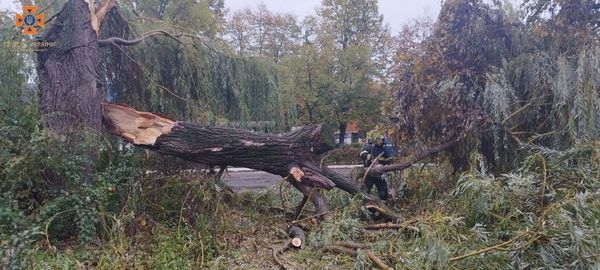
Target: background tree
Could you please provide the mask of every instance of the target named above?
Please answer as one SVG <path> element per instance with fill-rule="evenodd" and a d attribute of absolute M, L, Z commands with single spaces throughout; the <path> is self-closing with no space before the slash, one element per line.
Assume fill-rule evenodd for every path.
<path fill-rule="evenodd" d="M 365 91 L 377 72 L 374 65 L 375 52 L 384 33 L 384 28 L 382 24 L 383 18 L 378 11 L 377 1 L 369 0 L 324 0 L 317 12 L 320 31 L 315 41 L 320 47 L 331 48 L 333 54 L 332 73 L 335 82 L 328 90 L 328 95 L 323 97 L 329 104 L 330 114 L 334 118 L 328 120 L 337 122 L 339 129 L 339 142 L 343 145 L 347 122 L 358 117 L 371 117 L 378 118 L 380 115 L 379 111 L 368 112 L 368 110 L 358 110 L 366 99 L 362 98 L 367 96 Z"/>
<path fill-rule="evenodd" d="M 270 13 L 263 4 L 253 11 L 249 9 L 232 14 L 227 23 L 224 37 L 240 55 L 263 56 L 278 64 L 279 81 L 286 96 L 294 96 L 299 123 L 314 123 L 326 122 L 339 126 L 340 138 L 345 136 L 346 122 L 358 119 L 363 129 L 368 129 L 380 120 L 380 111 L 378 107 L 385 88 L 389 86 L 391 76 L 387 73 L 391 64 L 393 42 L 388 28 L 382 25 L 382 18 L 377 9 L 377 1 L 323 1 L 322 6 L 315 16 L 308 16 L 300 26 L 292 15 Z"/>
<path fill-rule="evenodd" d="M 2 17 L 3 26 L 11 27 L 1 34 L 3 62 L 0 68 L 2 75 L 0 115 L 0 164 L 2 207 L 0 218 L 0 235 L 13 235 L 10 246 L 11 253 L 3 257 L 18 261 L 19 247 L 40 235 L 38 225 L 47 221 L 45 234 L 58 238 L 71 237 L 75 231 L 81 243 L 88 243 L 97 238 L 101 211 L 108 211 L 116 205 L 107 202 L 117 197 L 110 193 L 117 187 L 123 188 L 141 168 L 132 164 L 138 162 L 138 156 L 124 154 L 100 136 L 102 115 L 99 110 L 100 103 L 106 100 L 131 103 L 198 122 L 213 123 L 223 119 L 246 122 L 268 120 L 267 130 L 281 129 L 288 108 L 292 108 L 279 93 L 274 65 L 267 61 L 230 56 L 218 41 L 212 40 L 219 20 L 211 1 L 178 3 L 164 2 L 163 11 L 152 13 L 140 3 L 125 3 L 117 9 L 109 9 L 115 1 L 101 1 L 97 10 L 110 10 L 108 14 L 91 13 L 88 3 L 82 0 L 71 0 L 65 3 L 58 3 L 45 12 L 55 9 L 57 13 L 40 32 L 39 41 L 55 42 L 53 47 L 31 54 L 21 45 L 12 48 L 6 44 L 28 44 L 28 40 L 16 32 L 11 17 Z M 8 110 L 15 104 L 29 104 L 39 101 L 40 115 L 31 107 L 24 106 Z M 157 21 L 162 12 L 170 17 L 180 19 Z M 27 82 L 39 82 L 39 90 L 28 87 Z M 92 23 L 94 16 L 102 22 L 100 30 Z M 150 31 L 149 27 L 156 27 L 160 31 Z"/>
<path fill-rule="evenodd" d="M 257 6 L 256 10 L 247 9 L 235 12 L 229 16 L 225 26 L 223 37 L 239 55 L 250 56 L 259 56 L 267 58 L 277 63 L 284 57 L 295 54 L 299 44 L 301 29 L 294 15 L 283 13 L 274 13 L 268 10 L 266 6 L 264 4 Z"/>
<path fill-rule="evenodd" d="M 376 105 L 380 99 L 382 85 L 374 82 L 378 71 L 375 62 L 381 38 L 385 34 L 381 16 L 378 12 L 376 1 L 323 1 L 321 8 L 317 11 L 317 15 L 306 18 L 303 24 L 304 35 L 304 42 L 296 57 L 287 62 L 292 73 L 296 95 L 296 99 L 300 120 L 311 122 L 327 122 L 337 125 L 340 131 L 339 140 L 342 145 L 347 123 L 351 120 L 358 120 L 364 124 L 363 128 L 367 127 L 374 122 L 380 115 Z"/>

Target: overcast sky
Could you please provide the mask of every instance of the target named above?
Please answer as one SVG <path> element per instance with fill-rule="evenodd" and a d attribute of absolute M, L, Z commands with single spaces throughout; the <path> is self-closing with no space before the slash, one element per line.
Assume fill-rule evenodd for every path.
<path fill-rule="evenodd" d="M 389 24 L 393 31 L 397 31 L 405 24 L 416 18 L 428 16 L 435 21 L 441 7 L 441 0 L 379 0 L 379 11 L 384 17 L 385 23 Z M 264 3 L 268 9 L 274 12 L 283 12 L 295 14 L 299 20 L 308 15 L 315 14 L 315 9 L 320 6 L 321 0 L 225 0 L 225 6 L 232 11 L 236 11 L 246 8 L 255 9 L 260 3 Z M 0 0 L 0 9 L 14 9 L 14 0 Z"/>
<path fill-rule="evenodd" d="M 389 24 L 393 31 L 401 30 L 401 26 L 417 18 L 426 16 L 430 17 L 434 20 L 436 19 L 441 7 L 441 0 L 379 0 L 379 11 L 384 17 L 385 23 Z M 308 15 L 315 14 L 315 9 L 320 6 L 321 0 L 225 0 L 225 5 L 232 11 L 240 10 L 246 8 L 255 9 L 260 3 L 264 3 L 269 10 L 276 12 L 283 12 L 295 14 L 300 19 Z"/>

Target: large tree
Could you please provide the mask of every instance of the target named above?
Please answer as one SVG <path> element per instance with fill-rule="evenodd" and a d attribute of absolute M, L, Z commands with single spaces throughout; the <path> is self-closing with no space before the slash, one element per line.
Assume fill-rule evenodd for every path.
<path fill-rule="evenodd" d="M 536 144 L 553 149 L 564 149 L 584 140 L 598 136 L 600 121 L 598 81 L 594 71 L 597 66 L 598 37 L 595 17 L 598 8 L 594 1 L 527 1 L 529 23 L 525 24 L 506 8 L 500 5 L 489 5 L 474 0 L 454 0 L 445 2 L 430 35 L 416 46 L 418 53 L 402 55 L 400 79 L 392 121 L 410 145 L 429 144 L 436 141 L 444 141 L 468 130 L 470 137 L 452 149 L 450 159 L 456 172 L 475 167 L 498 174 L 505 173 L 517 165 L 525 145 Z"/>
<path fill-rule="evenodd" d="M 182 7 L 182 3 L 165 1 L 165 10 L 172 11 L 161 17 L 151 11 L 154 7 L 144 2 L 129 6 L 121 7 L 107 18 L 102 38 L 108 41 L 112 37 L 121 37 L 132 40 L 158 29 L 163 30 L 162 34 L 172 33 L 171 37 L 138 39 L 136 45 L 121 43 L 114 47 L 110 42 L 104 42 L 108 49 L 103 49 L 99 72 L 105 80 L 112 101 L 128 103 L 147 110 L 157 111 L 184 119 L 213 124 L 221 122 L 239 122 L 242 126 L 251 121 L 270 122 L 269 130 L 281 130 L 288 125 L 291 105 L 286 102 L 279 87 L 274 65 L 265 59 L 236 56 L 229 52 L 229 48 L 218 39 L 216 31 L 221 28 L 219 22 L 225 19 L 213 10 L 219 10 L 219 6 L 214 7 L 214 1 L 202 1 L 198 3 L 189 3 Z M 177 10 L 188 10 L 184 15 L 177 15 Z"/>
<path fill-rule="evenodd" d="M 283 58 L 295 54 L 299 43 L 301 30 L 295 16 L 285 13 L 274 13 L 267 9 L 265 5 L 261 4 L 255 10 L 247 9 L 235 12 L 228 17 L 225 24 L 223 37 L 238 54 L 244 56 L 253 56 L 264 57 L 277 63 Z"/>
<path fill-rule="evenodd" d="M 96 70 L 98 49 L 97 36 L 98 26 L 97 22 L 103 18 L 106 13 L 106 9 L 112 8 L 114 1 L 107 1 L 99 9 L 97 14 L 91 12 L 87 2 L 81 1 L 68 1 L 56 17 L 54 25 L 44 34 L 42 41 L 57 44 L 45 50 L 38 52 L 38 66 L 40 105 L 43 126 L 67 137 L 75 145 L 81 145 L 87 135 L 93 142 L 99 134 L 101 129 L 101 117 L 99 101 L 103 100 L 104 94 L 97 78 Z M 83 181 L 88 183 L 92 180 L 95 169 L 95 150 L 91 147 L 84 153 L 82 158 L 85 162 L 85 172 Z M 63 181 L 60 176 L 51 176 L 49 181 L 55 181 L 60 185 L 64 185 Z"/>
<path fill-rule="evenodd" d="M 380 118 L 380 110 L 372 107 L 368 99 L 381 93 L 382 87 L 374 82 L 382 70 L 378 70 L 377 60 L 383 60 L 387 58 L 380 54 L 387 52 L 381 49 L 389 33 L 382 23 L 383 17 L 378 10 L 378 0 L 324 0 L 318 10 L 317 19 L 318 30 L 314 43 L 322 50 L 331 52 L 332 56 L 331 68 L 332 82 L 328 87 L 326 96 L 321 97 L 328 103 L 329 113 L 332 117 L 329 121 L 337 123 L 339 128 L 339 140 L 342 145 L 346 131 L 347 121 L 365 118 Z"/>
<path fill-rule="evenodd" d="M 377 10 L 377 1 L 323 1 L 316 15 L 306 17 L 300 26 L 292 15 L 271 13 L 263 4 L 254 10 L 247 9 L 243 11 L 233 13 L 226 24 L 224 37 L 239 54 L 266 57 L 278 63 L 279 80 L 285 95 L 294 97 L 299 124 L 326 122 L 338 126 L 342 144 L 347 121 L 358 120 L 362 128 L 371 128 L 381 118 L 379 106 L 384 88 L 388 87 L 391 76 L 386 76 L 390 66 L 392 40 L 388 28 L 382 25 L 382 17 Z"/>
<path fill-rule="evenodd" d="M 486 74 L 501 65 L 503 60 L 511 54 L 511 39 L 503 12 L 479 1 L 463 0 L 454 0 L 445 2 L 430 35 L 418 44 L 418 52 L 401 52 L 399 60 L 398 89 L 394 111 L 391 118 L 405 143 L 416 146 L 457 137 L 465 133 L 471 134 L 463 144 L 452 149 L 450 160 L 454 168 L 455 173 L 468 168 L 468 161 L 473 149 L 479 145 L 486 159 L 494 161 L 494 153 L 490 151 L 484 139 L 480 144 L 476 142 L 488 128 L 490 123 L 483 120 L 483 103 L 486 90 Z"/>
<path fill-rule="evenodd" d="M 240 126 L 246 126 L 253 121 L 262 121 L 261 130 L 281 130 L 288 126 L 293 113 L 288 112 L 294 106 L 286 102 L 278 87 L 275 67 L 267 61 L 230 56 L 219 42 L 214 39 L 220 27 L 222 1 L 179 2 L 161 1 L 155 6 L 144 2 L 128 2 L 114 9 L 115 1 L 107 0 L 91 6 L 85 1 L 72 0 L 67 2 L 47 24 L 38 38 L 41 41 L 54 42 L 55 46 L 37 53 L 39 81 L 40 108 L 44 127 L 55 131 L 71 141 L 70 145 L 87 147 L 80 159 L 84 164 L 83 182 L 92 182 L 95 173 L 96 143 L 101 127 L 100 102 L 107 100 L 132 104 L 138 107 L 171 115 L 183 119 L 212 124 L 234 121 Z M 66 184 L 65 177 L 48 171 L 45 178 L 57 187 L 62 187 Z M 72 154 L 77 155 L 75 147 Z"/>

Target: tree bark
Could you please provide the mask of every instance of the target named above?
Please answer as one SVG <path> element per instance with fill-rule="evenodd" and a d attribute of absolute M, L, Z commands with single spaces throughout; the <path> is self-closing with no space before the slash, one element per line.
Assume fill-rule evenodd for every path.
<path fill-rule="evenodd" d="M 383 166 L 376 166 L 372 167 L 369 171 L 368 175 L 372 176 L 375 175 L 381 175 L 382 173 L 402 170 L 411 166 L 417 162 L 433 154 L 444 150 L 454 145 L 465 137 L 459 137 L 459 138 L 444 143 L 427 149 L 419 153 L 414 156 L 409 160 L 404 162 Z"/>
<path fill-rule="evenodd" d="M 56 18 L 55 22 L 41 40 L 47 42 L 54 42 L 55 46 L 37 53 L 40 96 L 40 106 L 43 126 L 67 137 L 71 145 L 80 145 L 86 136 L 91 136 L 92 140 L 99 135 L 101 128 L 101 112 L 100 103 L 103 99 L 102 91 L 97 85 L 95 68 L 97 56 L 97 36 L 91 24 L 91 14 L 88 4 L 82 0 L 70 0 L 64 6 Z M 83 155 L 84 164 L 84 182 L 91 182 L 95 168 L 96 152 L 91 146 Z"/>

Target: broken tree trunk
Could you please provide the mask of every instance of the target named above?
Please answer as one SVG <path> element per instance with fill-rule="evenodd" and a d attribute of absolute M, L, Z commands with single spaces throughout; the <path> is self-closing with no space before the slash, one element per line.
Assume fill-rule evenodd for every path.
<path fill-rule="evenodd" d="M 334 148 L 332 132 L 323 125 L 310 125 L 295 131 L 279 135 L 258 133 L 226 127 L 209 127 L 187 122 L 176 121 L 151 113 L 137 111 L 127 106 L 114 104 L 102 104 L 103 121 L 108 131 L 134 144 L 163 154 L 174 155 L 189 160 L 213 166 L 239 166 L 263 171 L 282 176 L 288 181 L 315 205 L 317 215 L 326 217 L 328 212 L 327 204 L 318 189 L 330 189 L 337 187 L 353 195 L 358 193 L 369 208 L 377 211 L 389 219 L 398 221 L 402 217 L 386 206 L 384 202 L 362 191 L 360 185 L 329 169 L 319 167 L 315 157 Z M 394 167 L 405 168 L 419 159 L 415 158 L 411 164 Z M 435 148 L 438 152 L 448 146 Z"/>
<path fill-rule="evenodd" d="M 260 170 L 285 177 L 296 188 L 309 198 L 315 206 L 317 214 L 327 215 L 328 211 L 326 202 L 319 192 L 317 188 L 331 190 L 336 184 L 327 178 L 315 163 L 314 158 L 318 155 L 334 148 L 333 139 L 329 130 L 322 130 L 327 127 L 319 125 L 311 125 L 295 131 L 281 135 L 257 133 L 239 129 L 212 126 L 208 127 L 192 123 L 175 121 L 159 115 L 145 112 L 139 112 L 127 106 L 114 104 L 102 104 L 103 121 L 109 132 L 119 136 L 131 143 L 163 154 L 174 155 L 189 160 L 213 166 L 237 166 Z"/>
<path fill-rule="evenodd" d="M 304 164 L 313 161 L 314 156 L 332 149 L 334 141 L 322 135 L 329 132 L 321 132 L 322 126 L 318 125 L 307 126 L 296 131 L 280 135 L 266 134 L 231 128 L 212 126 L 208 127 L 192 123 L 175 121 L 155 114 L 137 111 L 127 106 L 112 104 L 103 104 L 103 117 L 105 125 L 111 133 L 115 134 L 134 144 L 160 153 L 178 156 L 188 160 L 215 166 L 237 166 L 255 169 L 286 177 L 298 168 L 304 175 L 294 177 L 294 181 L 300 182 L 308 180 L 316 187 L 331 189 L 335 185 L 311 166 L 305 168 Z"/>

